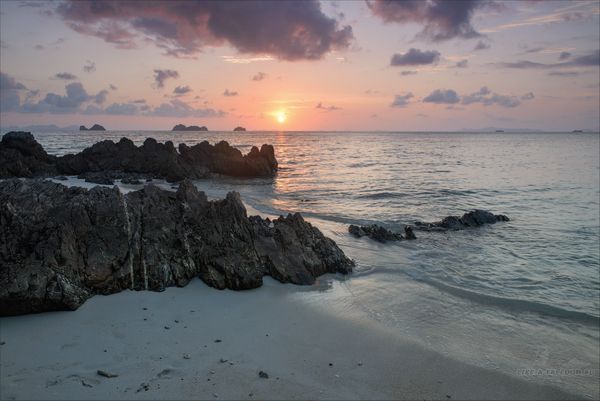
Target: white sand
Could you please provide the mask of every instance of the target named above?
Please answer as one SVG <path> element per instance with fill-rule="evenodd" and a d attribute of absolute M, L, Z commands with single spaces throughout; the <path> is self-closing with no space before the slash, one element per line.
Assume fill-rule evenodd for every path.
<path fill-rule="evenodd" d="M 108 296 L 96 296 L 74 312 L 57 312 L 0 319 L 1 363 L 0 399 L 386 399 L 467 399 L 531 399 L 574 398 L 553 388 L 540 386 L 498 373 L 466 365 L 407 342 L 391 330 L 356 319 L 338 317 L 298 298 L 303 296 L 296 287 L 277 283 L 267 278 L 264 288 L 241 292 L 213 290 L 197 279 L 184 288 L 169 288 L 163 293 L 129 291 Z M 105 378 L 96 373 L 98 369 L 117 374 L 117 378 Z M 268 379 L 258 377 L 261 369 L 270 375 Z"/>

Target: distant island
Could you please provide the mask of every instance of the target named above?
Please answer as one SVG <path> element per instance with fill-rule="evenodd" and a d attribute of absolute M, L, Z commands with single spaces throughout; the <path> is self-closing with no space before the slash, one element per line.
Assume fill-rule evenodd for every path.
<path fill-rule="evenodd" d="M 201 127 L 193 125 L 189 126 L 186 126 L 182 124 L 178 124 L 173 127 L 172 131 L 208 131 L 208 128 L 205 126 L 201 126 Z"/>
<path fill-rule="evenodd" d="M 80 131 L 106 131 L 106 129 L 102 126 L 98 124 L 94 124 L 91 128 L 87 129 L 84 125 L 81 125 L 79 128 Z"/>
<path fill-rule="evenodd" d="M 236 126 L 238 127 L 235 127 L 233 131 L 246 131 L 246 128 L 245 128 L 241 126 Z"/>
<path fill-rule="evenodd" d="M 583 130 L 576 129 L 571 132 L 573 133 L 583 133 Z"/>

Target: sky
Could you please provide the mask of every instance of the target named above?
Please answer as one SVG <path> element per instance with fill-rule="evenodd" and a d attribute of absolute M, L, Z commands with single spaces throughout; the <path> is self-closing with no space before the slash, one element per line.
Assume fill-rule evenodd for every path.
<path fill-rule="evenodd" d="M 0 1 L 0 126 L 54 125 L 64 126 L 100 124 L 114 130 L 140 129 L 167 130 L 179 123 L 207 126 L 210 130 L 230 130 L 240 125 L 252 130 L 447 131 L 490 127 L 539 129 L 548 131 L 599 130 L 600 1 L 405 0 L 401 1 L 170 1 Z"/>

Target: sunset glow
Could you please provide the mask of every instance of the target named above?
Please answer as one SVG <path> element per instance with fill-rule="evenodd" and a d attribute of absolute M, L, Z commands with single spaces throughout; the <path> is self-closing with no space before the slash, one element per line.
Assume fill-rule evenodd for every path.
<path fill-rule="evenodd" d="M 475 1 L 451 2 L 454 13 L 441 12 L 437 1 L 409 2 L 360 1 L 228 2 L 229 7 L 220 7 L 217 2 L 184 2 L 190 7 L 169 7 L 170 2 L 113 2 L 101 13 L 95 13 L 94 4 L 86 1 L 36 2 L 0 1 L 2 97 L 2 127 L 41 124 L 68 126 L 100 122 L 112 129 L 168 129 L 177 123 L 203 125 L 212 130 L 232 130 L 238 123 L 251 130 L 323 130 L 457 130 L 490 127 L 554 130 L 599 129 L 599 10 L 598 1 L 497 2 Z"/>

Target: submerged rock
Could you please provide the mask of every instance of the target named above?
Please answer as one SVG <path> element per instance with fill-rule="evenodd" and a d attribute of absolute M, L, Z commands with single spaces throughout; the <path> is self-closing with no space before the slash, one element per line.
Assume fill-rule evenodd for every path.
<path fill-rule="evenodd" d="M 454 216 L 448 216 L 440 221 L 428 223 L 424 222 L 415 222 L 415 229 L 427 231 L 461 230 L 467 228 L 478 227 L 487 224 L 493 224 L 497 222 L 505 222 L 510 220 L 506 215 L 495 215 L 488 211 L 477 209 L 465 213 L 462 217 Z"/>
<path fill-rule="evenodd" d="M 399 241 L 405 239 L 400 233 L 395 233 L 381 226 L 374 224 L 367 226 L 362 226 L 350 225 L 348 229 L 349 233 L 359 238 L 365 236 L 377 241 L 384 243 L 388 241 Z"/>
<path fill-rule="evenodd" d="M 127 289 L 160 291 L 169 286 L 185 286 L 193 277 L 199 277 L 211 287 L 241 290 L 261 286 L 263 276 L 268 275 L 280 281 L 298 284 L 312 284 L 317 276 L 327 273 L 350 273 L 353 265 L 335 243 L 297 214 L 281 217 L 271 222 L 256 216 L 248 218 L 239 194 L 231 191 L 224 200 L 211 201 L 189 181 L 183 181 L 176 192 L 165 191 L 149 183 L 143 189 L 123 195 L 116 187 L 70 188 L 50 181 L 9 179 L 0 181 L 0 315 L 15 315 L 43 311 L 76 309 L 93 294 L 110 294 Z"/>
<path fill-rule="evenodd" d="M 248 155 L 244 155 L 224 141 L 211 145 L 206 141 L 190 147 L 182 143 L 177 150 L 171 141 L 160 143 L 151 138 L 146 139 L 141 147 L 136 146 L 130 139 L 122 138 L 118 143 L 108 140 L 99 142 L 79 153 L 57 157 L 48 155 L 30 133 L 20 132 L 10 132 L 4 136 L 0 145 L 0 178 L 19 177 L 45 177 L 58 175 L 78 175 L 95 173 L 110 174 L 103 181 L 113 180 L 132 173 L 155 178 L 163 178 L 171 182 L 180 181 L 186 178 L 197 179 L 206 177 L 212 173 L 240 177 L 266 177 L 274 175 L 278 166 L 273 147 L 269 145 L 263 145 L 260 150 L 254 146 Z"/>

